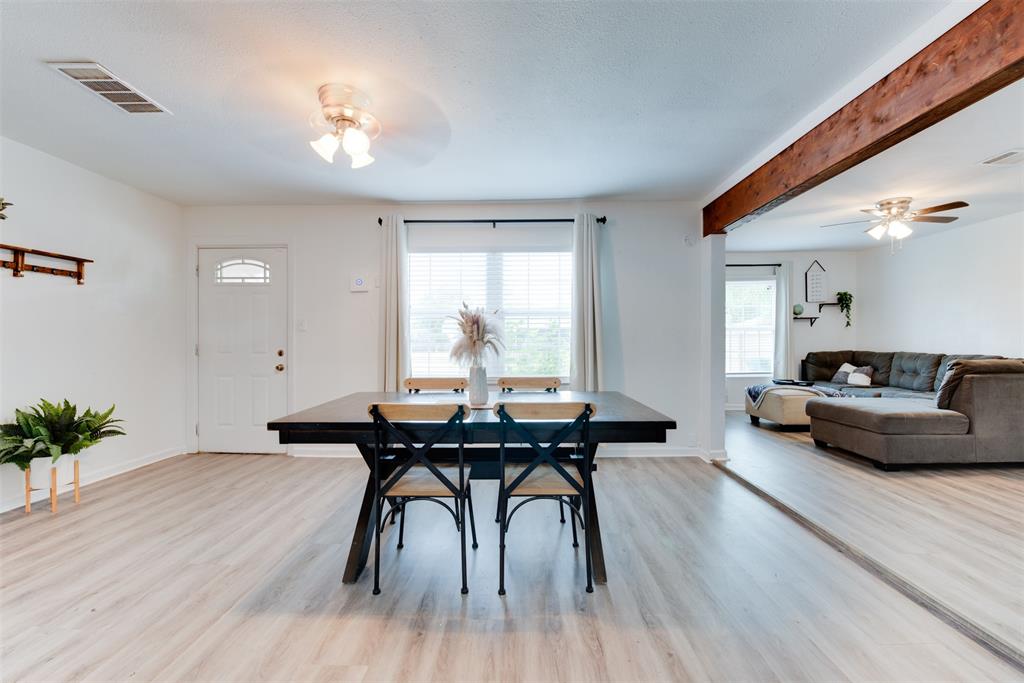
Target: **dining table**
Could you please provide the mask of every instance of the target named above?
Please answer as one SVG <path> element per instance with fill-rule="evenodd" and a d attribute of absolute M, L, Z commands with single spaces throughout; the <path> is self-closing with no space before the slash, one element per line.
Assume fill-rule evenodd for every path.
<path fill-rule="evenodd" d="M 560 390 L 555 392 L 491 392 L 486 405 L 472 407 L 464 422 L 464 459 L 470 470 L 470 479 L 499 479 L 500 420 L 493 412 L 494 404 L 504 402 L 582 402 L 591 404 L 595 411 L 590 421 L 589 457 L 581 457 L 573 443 L 556 449 L 555 459 L 579 466 L 584 462 L 593 462 L 593 471 L 597 471 L 599 460 L 594 458 L 601 443 L 665 443 L 668 430 L 676 429 L 676 422 L 658 411 L 617 391 L 582 391 Z M 367 465 L 367 478 L 343 577 L 343 583 L 355 583 L 366 565 L 377 521 L 374 500 L 373 462 L 375 445 L 375 428 L 368 406 L 384 403 L 457 403 L 469 406 L 465 394 L 450 392 L 422 393 L 392 392 L 356 392 L 269 422 L 267 428 L 277 432 L 281 444 L 354 444 Z M 591 526 L 594 579 L 599 585 L 607 582 L 607 576 L 601 537 L 597 495 L 591 495 L 589 514 Z M 446 463 L 457 461 L 457 449 L 449 446 L 458 440 L 457 431 L 452 431 L 441 443 L 430 452 L 431 462 Z M 536 420 L 522 424 L 539 444 L 549 442 L 561 424 Z M 384 477 L 402 462 L 402 448 L 389 444 L 381 453 Z M 404 425 L 413 443 L 425 442 L 442 423 Z M 535 454 L 528 446 L 506 445 L 506 462 L 530 462 Z"/>

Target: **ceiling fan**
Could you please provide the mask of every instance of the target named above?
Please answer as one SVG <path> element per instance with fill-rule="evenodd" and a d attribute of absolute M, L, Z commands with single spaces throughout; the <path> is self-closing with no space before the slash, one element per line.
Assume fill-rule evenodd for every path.
<path fill-rule="evenodd" d="M 935 216 L 931 214 L 970 206 L 962 200 L 916 210 L 909 208 L 913 197 L 895 197 L 882 200 L 876 203 L 874 208 L 860 210 L 866 213 L 871 214 L 874 218 L 824 225 L 823 228 L 863 223 L 873 223 L 864 232 L 878 241 L 887 234 L 894 240 L 901 240 L 909 236 L 913 231 L 908 224 L 914 222 L 949 223 L 959 219 L 955 216 Z"/>

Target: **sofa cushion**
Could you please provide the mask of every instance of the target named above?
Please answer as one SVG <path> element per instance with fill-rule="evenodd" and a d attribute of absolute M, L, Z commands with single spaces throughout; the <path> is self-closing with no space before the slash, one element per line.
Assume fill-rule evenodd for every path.
<path fill-rule="evenodd" d="M 955 411 L 936 408 L 931 401 L 920 399 L 892 398 L 838 399 L 826 398 L 814 398 L 807 402 L 805 409 L 809 417 L 821 419 L 882 434 L 902 435 L 923 434 L 967 434 L 970 422 L 967 416 Z"/>
<path fill-rule="evenodd" d="M 878 395 L 885 398 L 899 398 L 922 399 L 934 400 L 937 395 L 933 392 L 925 392 L 895 387 L 880 387 Z"/>
<path fill-rule="evenodd" d="M 805 375 L 804 379 L 810 381 L 829 381 L 841 365 L 852 361 L 854 352 L 849 350 L 839 351 L 809 352 L 805 358 L 803 366 Z"/>
<path fill-rule="evenodd" d="M 932 391 L 942 354 L 896 352 L 893 358 L 892 367 L 890 375 L 889 386 L 918 391 Z"/>
<path fill-rule="evenodd" d="M 826 381 L 816 381 L 813 386 L 833 389 L 853 396 L 862 397 L 877 397 L 881 396 L 882 387 L 863 387 Z"/>
<path fill-rule="evenodd" d="M 858 367 L 867 366 L 871 366 L 874 370 L 872 377 L 872 384 L 885 386 L 889 384 L 890 376 L 894 352 L 853 351 L 852 363 Z"/>
<path fill-rule="evenodd" d="M 938 392 L 941 386 L 950 362 L 960 359 L 967 359 L 971 360 L 978 359 L 1003 359 L 1003 356 L 991 355 L 965 354 L 951 354 L 942 356 L 933 387 L 933 392 Z"/>

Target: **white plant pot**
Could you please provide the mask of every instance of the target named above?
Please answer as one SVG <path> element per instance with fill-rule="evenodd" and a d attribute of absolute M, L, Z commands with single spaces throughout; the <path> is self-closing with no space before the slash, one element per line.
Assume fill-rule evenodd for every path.
<path fill-rule="evenodd" d="M 481 366 L 471 366 L 469 376 L 468 398 L 471 406 L 486 406 L 488 399 L 488 391 L 487 376 L 485 368 Z"/>
<path fill-rule="evenodd" d="M 31 461 L 30 470 L 30 485 L 32 489 L 49 489 L 51 485 L 51 468 L 57 468 L 57 483 L 58 489 L 73 484 L 74 478 L 74 462 L 78 460 L 76 456 L 64 455 L 54 464 L 49 456 L 35 458 Z"/>

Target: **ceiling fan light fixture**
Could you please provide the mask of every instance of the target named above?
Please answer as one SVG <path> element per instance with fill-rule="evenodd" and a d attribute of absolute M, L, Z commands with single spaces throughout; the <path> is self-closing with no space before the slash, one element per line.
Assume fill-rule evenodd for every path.
<path fill-rule="evenodd" d="M 374 157 L 369 154 L 370 142 L 381 134 L 380 122 L 368 110 L 371 101 L 366 95 L 350 86 L 339 84 L 324 84 L 318 91 L 321 108 L 310 120 L 311 126 L 322 131 L 327 127 L 333 128 L 316 141 L 310 143 L 313 149 L 323 158 L 331 164 L 339 145 L 352 160 L 351 169 L 362 168 L 374 162 Z"/>
<path fill-rule="evenodd" d="M 894 220 L 889 223 L 888 229 L 890 236 L 897 240 L 901 240 L 907 237 L 913 233 L 913 231 L 907 224 L 900 220 Z"/>
<path fill-rule="evenodd" d="M 361 154 L 363 155 L 352 156 L 351 168 L 354 169 L 362 168 L 371 164 L 375 161 L 374 157 L 368 154 Z"/>
<path fill-rule="evenodd" d="M 867 234 L 876 240 L 881 240 L 887 231 L 887 226 L 883 223 L 879 223 L 866 231 Z"/>
<path fill-rule="evenodd" d="M 339 142 L 336 135 L 331 133 L 326 133 L 320 138 L 309 143 L 313 150 L 317 152 L 323 159 L 329 163 L 333 163 L 335 154 L 339 146 Z"/>
<path fill-rule="evenodd" d="M 347 127 L 344 132 L 341 143 L 344 150 L 348 155 L 354 158 L 360 156 L 367 155 L 370 147 L 370 139 L 361 129 L 354 127 Z"/>

